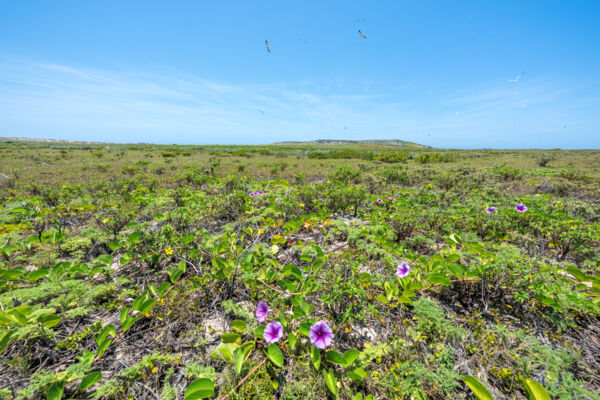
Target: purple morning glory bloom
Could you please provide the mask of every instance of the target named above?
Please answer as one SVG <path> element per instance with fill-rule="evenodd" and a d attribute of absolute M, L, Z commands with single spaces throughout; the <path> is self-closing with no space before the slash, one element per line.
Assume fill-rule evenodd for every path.
<path fill-rule="evenodd" d="M 207 185 L 203 185 L 202 184 L 201 189 L 206 189 L 207 187 Z"/>
<path fill-rule="evenodd" d="M 258 303 L 255 313 L 258 321 L 260 322 L 264 322 L 267 316 L 270 311 L 266 302 L 262 301 Z"/>
<path fill-rule="evenodd" d="M 383 202 L 383 199 L 379 198 L 375 201 L 380 204 Z"/>
<path fill-rule="evenodd" d="M 400 197 L 401 197 L 401 194 L 396 194 L 393 196 Z"/>
<path fill-rule="evenodd" d="M 291 191 L 290 190 L 286 190 L 285 195 L 286 193 L 286 195 L 291 193 Z"/>
<path fill-rule="evenodd" d="M 491 206 L 489 207 L 484 211 L 488 214 L 492 214 L 493 212 L 497 212 L 497 209 L 495 207 Z"/>
<path fill-rule="evenodd" d="M 407 262 L 403 262 L 397 266 L 397 268 L 396 275 L 400 278 L 404 278 L 409 275 L 410 271 L 410 267 Z"/>
<path fill-rule="evenodd" d="M 518 204 L 515 206 L 515 210 L 519 212 L 524 212 L 528 210 L 527 206 L 526 206 L 523 204 Z"/>
<path fill-rule="evenodd" d="M 328 325 L 325 321 L 320 321 L 310 326 L 309 337 L 311 342 L 316 348 L 321 349 L 325 349 L 330 345 L 334 335 L 332 331 Z"/>
<path fill-rule="evenodd" d="M 280 202 L 282 199 L 278 197 L 278 198 L 275 199 L 275 201 Z"/>
<path fill-rule="evenodd" d="M 282 324 L 276 321 L 273 321 L 266 325 L 263 335 L 266 342 L 270 344 L 279 341 L 283 336 L 283 329 Z"/>
<path fill-rule="evenodd" d="M 36 223 L 37 222 L 35 218 L 29 218 L 29 221 L 32 223 Z"/>
<path fill-rule="evenodd" d="M 253 192 L 249 194 L 250 197 L 254 197 L 255 193 Z"/>
<path fill-rule="evenodd" d="M 262 190 L 260 190 L 256 193 L 259 195 L 260 195 L 264 194 L 264 191 Z"/>

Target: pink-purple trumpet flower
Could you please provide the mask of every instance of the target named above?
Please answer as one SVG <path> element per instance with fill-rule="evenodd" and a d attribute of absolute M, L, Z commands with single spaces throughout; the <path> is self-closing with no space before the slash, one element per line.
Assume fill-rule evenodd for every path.
<path fill-rule="evenodd" d="M 403 262 L 397 266 L 396 275 L 396 276 L 400 278 L 404 278 L 408 276 L 410 272 L 410 268 L 411 269 L 408 263 L 404 262 Z"/>
<path fill-rule="evenodd" d="M 270 344 L 279 341 L 283 336 L 283 328 L 282 324 L 276 321 L 273 321 L 266 325 L 263 336 L 266 342 Z"/>
<path fill-rule="evenodd" d="M 519 212 L 524 212 L 528 210 L 527 206 L 523 204 L 518 204 L 515 206 L 515 210 Z"/>
<path fill-rule="evenodd" d="M 316 348 L 320 349 L 324 349 L 328 347 L 331 343 L 334 336 L 332 330 L 325 321 L 320 321 L 313 324 L 310 328 L 309 333 L 309 337 L 311 342 Z"/>
<path fill-rule="evenodd" d="M 270 311 L 266 302 L 262 301 L 258 303 L 255 313 L 258 322 L 263 322 L 266 320 L 267 316 Z"/>

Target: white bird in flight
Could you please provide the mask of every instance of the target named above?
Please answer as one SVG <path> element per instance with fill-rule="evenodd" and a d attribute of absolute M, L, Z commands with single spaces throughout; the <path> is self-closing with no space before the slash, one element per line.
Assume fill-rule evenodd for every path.
<path fill-rule="evenodd" d="M 515 79 L 509 79 L 508 82 L 512 82 L 512 83 L 516 84 L 518 80 L 519 80 L 524 73 L 523 71 L 522 73 L 518 75 Z"/>
<path fill-rule="evenodd" d="M 271 52 L 270 46 L 267 39 L 266 41 L 265 39 L 266 48 L 269 53 Z"/>

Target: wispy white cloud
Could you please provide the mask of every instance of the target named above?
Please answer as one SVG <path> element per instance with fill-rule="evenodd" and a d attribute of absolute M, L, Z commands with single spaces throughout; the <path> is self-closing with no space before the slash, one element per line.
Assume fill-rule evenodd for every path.
<path fill-rule="evenodd" d="M 0 62 L 0 135 L 134 142 L 181 143 L 265 143 L 280 140 L 296 140 L 326 138 L 397 138 L 446 147 L 535 147 L 536 135 L 542 130 L 559 134 L 559 126 L 585 121 L 586 129 L 593 126 L 598 117 L 577 112 L 578 103 L 573 101 L 573 89 L 551 84 L 548 79 L 484 85 L 434 95 L 426 93 L 418 83 L 412 82 L 383 89 L 372 83 L 351 85 L 310 82 L 251 84 L 217 82 L 177 73 L 163 74 L 135 71 L 115 71 L 12 59 L 4 57 Z M 541 144 L 536 147 L 568 147 L 569 141 Z M 600 147 L 597 138 L 591 147 Z M 533 135 L 531 140 L 524 140 L 524 135 Z M 501 143 L 499 137 L 507 140 L 506 144 Z M 509 142 L 510 137 L 522 140 Z"/>

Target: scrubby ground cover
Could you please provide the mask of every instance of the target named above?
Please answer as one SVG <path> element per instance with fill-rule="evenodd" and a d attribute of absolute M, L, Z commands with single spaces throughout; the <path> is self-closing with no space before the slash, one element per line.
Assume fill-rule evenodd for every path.
<path fill-rule="evenodd" d="M 44 398 L 259 399 L 546 399 L 600 399 L 600 327 L 598 303 L 600 291 L 600 151 L 438 151 L 375 146 L 306 146 L 212 147 L 16 143 L 0 145 L 0 399 Z"/>

